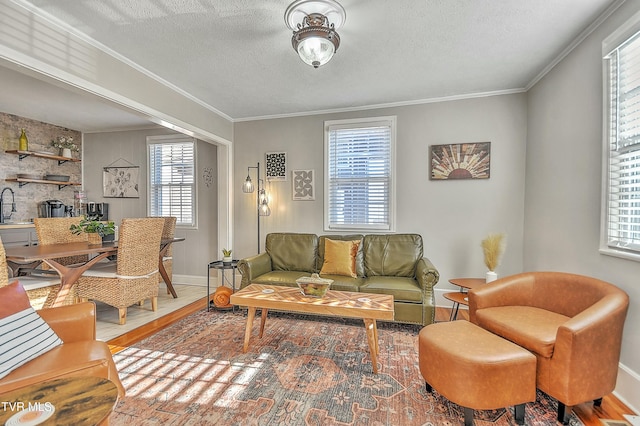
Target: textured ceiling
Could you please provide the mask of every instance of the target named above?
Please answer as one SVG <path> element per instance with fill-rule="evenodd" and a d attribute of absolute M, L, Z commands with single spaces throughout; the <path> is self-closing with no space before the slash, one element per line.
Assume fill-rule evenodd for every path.
<path fill-rule="evenodd" d="M 290 0 L 30 0 L 33 5 L 92 38 L 235 120 L 398 103 L 407 103 L 440 98 L 525 89 L 615 0 L 340 0 L 348 15 L 340 31 L 341 45 L 333 60 L 317 70 L 303 63 L 290 46 L 291 33 L 284 23 L 284 13 Z"/>

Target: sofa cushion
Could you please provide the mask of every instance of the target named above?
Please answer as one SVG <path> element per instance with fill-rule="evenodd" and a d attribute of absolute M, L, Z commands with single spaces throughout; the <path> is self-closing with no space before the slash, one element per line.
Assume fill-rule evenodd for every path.
<path fill-rule="evenodd" d="M 279 285 L 284 286 L 297 287 L 296 279 L 303 277 L 308 277 L 312 274 L 298 271 L 272 271 L 261 275 L 253 279 L 250 283 L 273 285 Z"/>
<path fill-rule="evenodd" d="M 329 274 L 345 276 L 349 276 L 353 278 L 357 278 L 356 269 L 356 258 L 361 240 L 342 241 L 327 239 L 325 240 L 324 261 L 321 269 L 320 274 Z"/>
<path fill-rule="evenodd" d="M 347 291 L 356 292 L 360 291 L 360 287 L 364 284 L 365 280 L 364 278 L 354 278 L 341 275 L 321 275 L 321 278 L 325 279 L 329 279 L 334 280 L 330 287 L 330 290 Z"/>
<path fill-rule="evenodd" d="M 359 277 L 365 277 L 363 253 L 363 235 L 359 234 L 352 234 L 350 235 L 325 235 L 319 237 L 318 250 L 317 269 L 320 270 L 324 263 L 325 243 L 328 238 L 335 241 L 352 241 L 359 240 L 361 241 L 356 256 L 356 275 Z"/>
<path fill-rule="evenodd" d="M 422 237 L 417 234 L 389 234 L 387 235 L 366 235 L 364 238 L 363 247 L 365 271 L 366 277 L 384 275 L 382 276 L 414 277 L 416 265 L 419 259 L 423 258 L 423 246 Z"/>
<path fill-rule="evenodd" d="M 31 306 L 26 291 L 18 281 L 0 288 L 0 330 L 0 379 L 24 364 L 42 355 L 58 346 L 62 345 L 62 341 L 46 322 L 41 318 Z"/>
<path fill-rule="evenodd" d="M 542 309 L 528 306 L 500 306 L 480 309 L 476 310 L 476 322 L 479 326 L 519 345 L 545 358 L 550 358 L 553 353 L 558 328 L 571 318 L 566 316 Z"/>
<path fill-rule="evenodd" d="M 272 268 L 275 271 L 301 271 L 311 273 L 317 272 L 316 265 L 316 260 L 318 249 L 318 237 L 314 234 L 280 233 L 272 233 L 267 235 L 265 245 L 266 252 L 271 256 Z"/>
<path fill-rule="evenodd" d="M 380 294 L 388 294 L 393 295 L 395 301 L 422 303 L 422 290 L 415 279 L 403 277 L 387 276 L 373 276 L 365 279 L 365 283 L 360 288 L 361 292 Z"/>

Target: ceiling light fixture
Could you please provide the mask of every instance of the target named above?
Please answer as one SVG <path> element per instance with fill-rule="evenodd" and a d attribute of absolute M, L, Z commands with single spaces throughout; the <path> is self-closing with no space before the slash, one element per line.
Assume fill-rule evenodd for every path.
<path fill-rule="evenodd" d="M 285 21 L 287 25 L 293 32 L 292 43 L 293 47 L 304 62 L 316 68 L 329 62 L 340 45 L 340 37 L 336 30 L 340 28 L 346 18 L 346 13 L 343 7 L 335 0 L 298 0 L 290 4 L 285 13 Z"/>

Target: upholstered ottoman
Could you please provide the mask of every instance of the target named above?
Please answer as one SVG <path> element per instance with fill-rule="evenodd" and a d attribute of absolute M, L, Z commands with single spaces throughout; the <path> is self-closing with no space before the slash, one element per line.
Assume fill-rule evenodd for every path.
<path fill-rule="evenodd" d="M 424 327 L 419 334 L 419 365 L 420 371 L 426 382 L 426 388 L 429 393 L 434 388 L 444 397 L 464 408 L 465 425 L 473 425 L 473 409 L 485 410 L 496 409 L 514 405 L 517 424 L 523 424 L 525 404 L 536 400 L 536 357 L 526 350 L 465 320 L 458 321 L 435 323 Z"/>

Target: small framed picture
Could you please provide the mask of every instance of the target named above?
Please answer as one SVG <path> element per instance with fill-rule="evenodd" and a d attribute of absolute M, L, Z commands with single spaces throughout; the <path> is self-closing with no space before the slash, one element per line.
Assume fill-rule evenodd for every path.
<path fill-rule="evenodd" d="M 266 155 L 266 179 L 270 181 L 287 181 L 287 166 L 286 164 L 287 156 L 286 152 L 267 152 Z"/>
<path fill-rule="evenodd" d="M 302 201 L 315 200 L 315 169 L 308 169 L 306 170 L 292 170 L 292 199 L 298 201 Z"/>
<path fill-rule="evenodd" d="M 468 143 L 437 145 L 432 145 L 430 151 L 430 180 L 477 179 L 488 179 L 490 175 L 491 142 L 481 142 L 479 143 Z"/>

